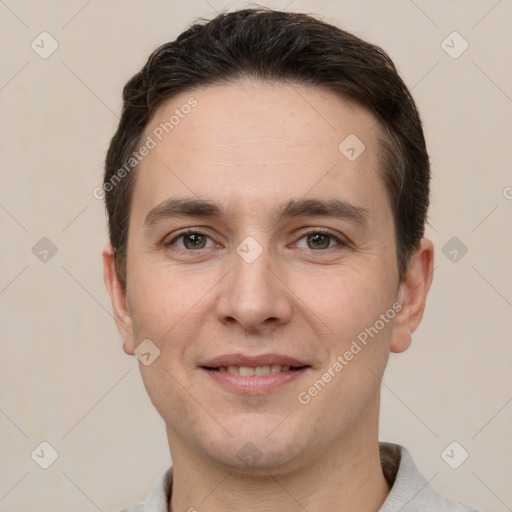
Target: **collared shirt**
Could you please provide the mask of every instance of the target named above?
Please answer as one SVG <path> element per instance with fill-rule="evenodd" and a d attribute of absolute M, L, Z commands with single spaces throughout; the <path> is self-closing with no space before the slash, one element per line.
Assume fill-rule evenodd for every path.
<path fill-rule="evenodd" d="M 386 478 L 391 486 L 391 490 L 382 506 L 378 512 L 478 512 L 476 509 L 455 501 L 445 498 L 435 491 L 417 469 L 409 453 L 404 447 L 389 443 L 379 443 L 380 455 L 383 471 Z M 168 506 L 172 491 L 172 465 L 156 481 L 144 503 L 133 504 L 119 512 L 168 512 Z"/>

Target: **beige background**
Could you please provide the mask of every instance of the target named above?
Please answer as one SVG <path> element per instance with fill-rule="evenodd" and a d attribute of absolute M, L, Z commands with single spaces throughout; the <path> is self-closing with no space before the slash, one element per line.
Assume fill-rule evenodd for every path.
<path fill-rule="evenodd" d="M 122 85 L 143 65 L 151 49 L 176 36 L 197 17 L 209 16 L 226 7 L 233 9 L 247 4 L 220 0 L 163 1 L 79 0 L 66 1 L 0 0 L 0 169 L 0 465 L 0 512 L 37 511 L 67 512 L 112 511 L 145 497 L 152 483 L 170 463 L 163 423 L 145 394 L 136 359 L 124 355 L 102 279 L 100 252 L 107 238 L 103 205 L 91 193 L 101 182 L 104 154 L 120 113 Z M 383 384 L 381 439 L 407 446 L 423 474 L 440 492 L 489 512 L 508 511 L 512 506 L 512 371 L 512 286 L 511 257 L 512 180 L 510 153 L 512 130 L 512 74 L 510 69 L 512 4 L 511 0 L 451 1 L 402 0 L 382 1 L 262 1 L 273 8 L 315 13 L 387 49 L 415 96 L 423 118 L 433 166 L 433 192 L 428 233 L 436 245 L 435 277 L 426 315 L 409 351 L 392 357 Z M 458 470 L 447 466 L 440 453 L 455 440 L 470 454 Z M 49 442 L 60 455 L 45 471 L 30 456 L 43 440 Z M 440 44 L 456 30 L 470 46 L 458 59 L 450 57 Z M 58 49 L 45 60 L 30 45 L 45 30 L 58 42 Z M 58 248 L 56 254 L 43 263 L 31 250 L 44 235 Z M 467 253 L 454 263 L 441 250 L 454 235 L 467 247 Z M 451 37 L 446 42 L 460 51 L 463 40 Z"/>

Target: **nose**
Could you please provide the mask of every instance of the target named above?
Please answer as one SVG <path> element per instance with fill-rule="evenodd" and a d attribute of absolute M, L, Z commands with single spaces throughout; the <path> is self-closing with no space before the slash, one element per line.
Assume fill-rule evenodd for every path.
<path fill-rule="evenodd" d="M 235 252 L 233 254 L 233 265 L 223 281 L 217 306 L 217 317 L 220 322 L 226 324 L 239 324 L 244 330 L 252 332 L 260 332 L 271 327 L 281 326 L 290 321 L 292 314 L 292 293 L 285 283 L 285 276 L 279 270 L 279 264 L 271 265 L 271 256 L 268 250 L 264 249 L 257 259 L 251 262 L 246 261 Z"/>

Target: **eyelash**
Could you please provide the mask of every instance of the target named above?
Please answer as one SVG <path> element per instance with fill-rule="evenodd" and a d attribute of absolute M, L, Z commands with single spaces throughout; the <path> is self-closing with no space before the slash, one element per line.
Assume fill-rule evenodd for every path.
<path fill-rule="evenodd" d="M 349 247 L 349 242 L 344 240 L 339 237 L 334 233 L 329 230 L 325 229 L 311 229 L 303 233 L 298 240 L 301 240 L 309 235 L 316 234 L 324 235 L 329 237 L 337 242 L 337 246 L 344 247 Z M 211 241 L 212 239 L 207 234 L 197 230 L 191 229 L 183 231 L 176 236 L 170 241 L 163 244 L 166 248 L 168 248 L 175 244 L 176 241 L 183 237 L 187 235 L 194 234 L 209 238 Z M 306 249 L 312 252 L 325 252 L 326 250 L 335 248 L 335 246 L 317 250 L 313 249 Z M 178 249 L 181 251 L 190 252 L 195 252 L 195 249 L 188 249 L 179 247 Z M 202 249 L 197 249 L 198 252 Z"/>

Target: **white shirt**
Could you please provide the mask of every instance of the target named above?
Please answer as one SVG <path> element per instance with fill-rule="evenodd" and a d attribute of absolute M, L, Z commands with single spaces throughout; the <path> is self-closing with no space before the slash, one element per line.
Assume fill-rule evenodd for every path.
<path fill-rule="evenodd" d="M 476 509 L 455 501 L 445 498 L 435 491 L 417 469 L 409 453 L 404 447 L 389 443 L 379 443 L 380 455 L 384 474 L 392 489 L 378 512 L 478 512 Z M 121 512 L 168 512 L 168 505 L 172 491 L 172 465 L 156 481 L 144 503 L 138 503 L 125 508 Z"/>

